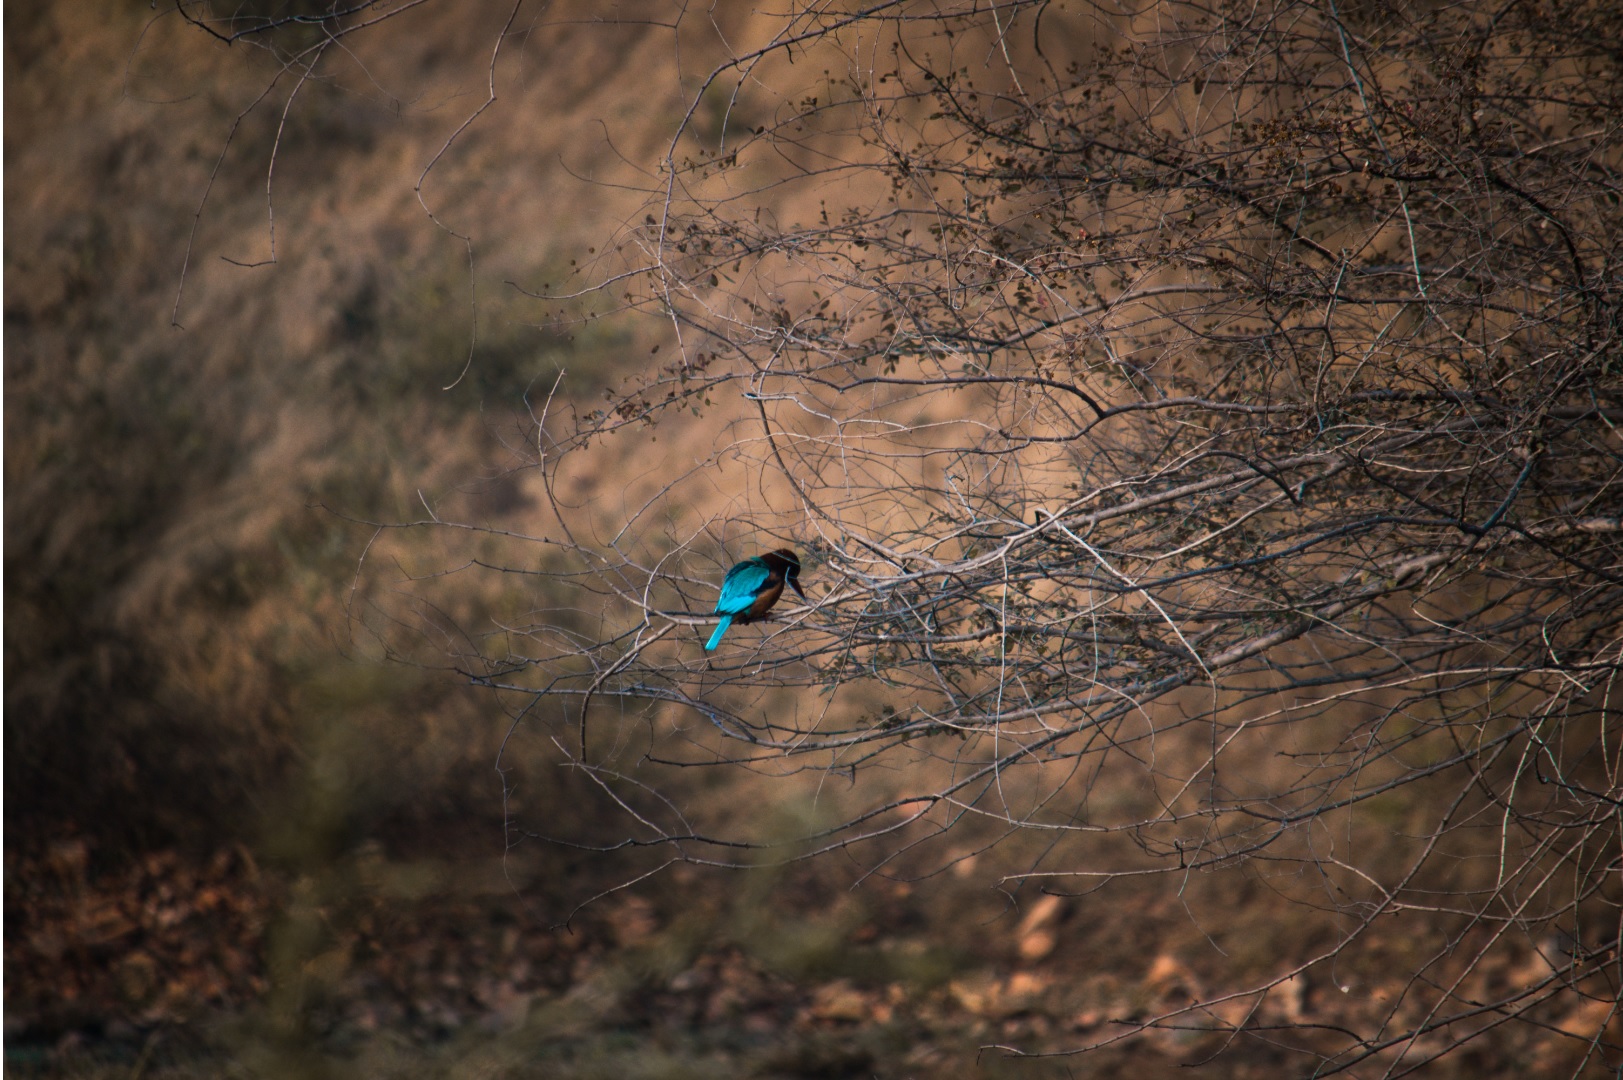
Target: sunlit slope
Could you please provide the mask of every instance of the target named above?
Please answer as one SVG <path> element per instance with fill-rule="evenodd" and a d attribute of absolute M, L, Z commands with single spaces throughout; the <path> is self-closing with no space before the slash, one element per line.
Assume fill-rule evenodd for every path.
<path fill-rule="evenodd" d="M 340 713 L 361 729 L 381 813 L 413 798 L 387 777 L 432 786 L 465 765 L 485 769 L 498 723 L 455 702 L 459 679 L 364 667 L 380 654 L 348 618 L 373 582 L 356 571 L 376 523 L 437 514 L 540 530 L 545 514 L 503 440 L 524 437 L 512 418 L 557 385 L 561 408 L 589 408 L 602 389 L 645 366 L 661 326 L 607 322 L 614 296 L 552 304 L 526 296 L 601 278 L 602 242 L 650 200 L 665 139 L 719 46 L 715 26 L 680 33 L 645 22 L 579 23 L 555 6 L 501 38 L 506 9 L 429 6 L 326 49 L 295 26 L 273 38 L 222 43 L 174 13 L 137 6 L 94 12 L 69 4 L 6 10 L 6 480 L 8 837 L 55 825 L 153 837 L 234 835 L 265 808 L 241 794 L 269 791 Z M 646 455 L 647 444 L 627 439 L 628 462 Z M 501 597 L 467 596 L 469 613 Z M 598 495 L 584 477 L 571 495 Z"/>

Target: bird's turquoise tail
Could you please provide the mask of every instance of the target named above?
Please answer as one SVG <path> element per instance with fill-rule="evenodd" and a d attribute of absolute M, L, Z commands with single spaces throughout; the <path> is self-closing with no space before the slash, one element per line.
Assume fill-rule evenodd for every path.
<path fill-rule="evenodd" d="M 717 648 L 723 636 L 730 626 L 733 620 L 731 614 L 722 617 L 715 630 L 705 646 L 706 651 L 712 651 Z"/>

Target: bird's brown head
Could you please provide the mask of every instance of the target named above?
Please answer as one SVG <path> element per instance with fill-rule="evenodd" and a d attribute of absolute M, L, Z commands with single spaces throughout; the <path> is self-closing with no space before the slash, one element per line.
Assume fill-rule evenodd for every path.
<path fill-rule="evenodd" d="M 785 548 L 775 550 L 761 557 L 769 566 L 782 571 L 789 586 L 804 600 L 806 597 L 798 581 L 802 564 L 794 551 Z"/>

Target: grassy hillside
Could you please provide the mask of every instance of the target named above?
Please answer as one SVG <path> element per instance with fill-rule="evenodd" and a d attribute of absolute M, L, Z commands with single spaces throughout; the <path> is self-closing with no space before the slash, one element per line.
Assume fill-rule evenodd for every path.
<path fill-rule="evenodd" d="M 935 1021 L 905 1015 L 864 1035 L 853 1022 L 904 984 L 937 992 L 974 956 L 914 933 L 899 953 L 874 948 L 873 907 L 806 881 L 782 885 L 816 915 L 801 929 L 755 908 L 779 883 L 684 878 L 679 891 L 596 904 L 564 930 L 555 925 L 623 870 L 568 851 L 503 857 L 502 790 L 492 766 L 507 719 L 429 647 L 398 663 L 366 628 L 379 578 L 362 571 L 375 526 L 437 513 L 527 530 L 542 511 L 509 446 L 537 386 L 593 408 L 602 388 L 642 368 L 656 330 L 593 322 L 588 304 L 539 306 L 513 289 L 561 283 L 644 201 L 645 172 L 717 32 L 683 30 L 685 54 L 659 25 L 548 20 L 520 28 L 492 110 L 458 133 L 486 98 L 491 45 L 506 11 L 442 6 L 382 28 L 300 84 L 255 40 L 225 46 L 166 10 L 58 5 L 6 9 L 6 788 L 8 1068 L 59 1074 L 211 1073 L 223 1059 L 258 1076 L 324 1068 L 329 1055 L 361 1053 L 372 1076 L 515 1067 L 542 1060 L 546 1076 L 736 1063 L 785 1075 L 883 1059 L 948 1062 L 964 1050 L 912 1045 Z M 567 834 L 590 835 L 569 779 L 526 799 Z M 456 616 L 513 606 L 511 597 L 475 592 Z M 573 497 L 621 500 L 623 489 L 583 481 Z M 272 43 L 280 51 L 308 44 L 295 26 Z M 642 1050 L 615 1032 L 642 1028 L 651 1042 Z"/>
<path fill-rule="evenodd" d="M 666 848 L 626 843 L 632 811 L 604 794 L 663 754 L 697 762 L 714 749 L 677 709 L 644 717 L 594 704 L 592 770 L 573 760 L 576 714 L 524 715 L 527 698 L 469 686 L 510 661 L 516 682 L 553 671 L 524 652 L 555 641 L 572 675 L 613 653 L 582 647 L 635 624 L 636 603 L 603 589 L 612 556 L 668 563 L 653 606 L 702 611 L 725 560 L 799 512 L 746 396 L 716 406 L 688 386 L 671 322 L 605 287 L 667 194 L 659 164 L 687 116 L 676 158 L 724 158 L 732 135 L 796 123 L 840 71 L 833 53 L 791 49 L 753 68 L 756 93 L 695 95 L 715 63 L 765 45 L 781 27 L 770 10 L 581 2 L 538 6 L 421 4 L 338 42 L 300 20 L 227 43 L 212 35 L 309 8 L 292 2 L 204 8 L 9 4 L 6 19 L 6 1035 L 8 1068 L 27 1075 L 718 1076 L 1182 1075 L 1228 1048 L 1211 1075 L 1272 1076 L 1317 1064 L 1311 1033 L 1295 1047 L 1275 1029 L 1372 1025 L 1404 1003 L 1405 976 L 1435 951 L 1447 913 L 1406 912 L 1410 933 L 1373 934 L 1334 969 L 1222 1004 L 1218 1021 L 1270 1032 L 1235 1048 L 1213 1032 L 1169 1027 L 1085 1059 L 1009 1057 L 986 1046 L 1061 1052 L 1187 1003 L 1267 980 L 1340 939 L 1345 897 L 1292 862 L 1189 874 L 1170 892 L 1128 876 L 1064 897 L 1005 877 L 1046 864 L 1050 837 L 991 817 L 963 820 L 893 854 L 874 845 L 797 863 L 808 834 L 958 768 L 964 733 L 935 729 L 875 767 L 815 769 L 764 755 L 735 770 L 678 770 L 659 792 L 683 797 L 681 827 L 721 825 L 769 845 L 748 870 L 667 864 Z M 1590 995 L 1539 1014 L 1553 1037 L 1508 1028 L 1489 1049 L 1445 1058 L 1428 1076 L 1602 1067 L 1581 1045 L 1617 1020 Z M 852 201 L 886 189 L 873 175 L 788 185 L 768 164 L 685 177 L 743 221 L 816 222 L 829 184 Z M 1145 770 L 1069 776 L 1053 790 L 1095 814 L 1155 814 L 1163 781 L 1206 754 L 1204 728 L 1154 742 Z M 683 384 L 680 421 L 592 435 L 567 456 L 546 441 L 649 375 Z M 911 426 L 924 459 L 999 405 L 994 393 L 971 388 L 924 401 L 875 399 L 864 420 Z M 888 725 L 909 700 L 902 686 L 851 703 L 809 686 L 751 691 L 745 711 Z M 1378 797 L 1335 841 L 1399 857 L 1427 827 L 1425 784 Z M 852 517 L 937 512 L 901 467 L 851 496 Z M 1552 965 L 1532 944 L 1470 971 L 1488 989 L 1540 985 Z M 719 685 L 752 661 L 703 658 L 694 626 L 663 643 L 670 668 Z M 1225 765 L 1235 790 L 1287 783 L 1291 773 L 1266 741 Z M 1083 853 L 1100 867 L 1137 854 L 1128 838 L 1102 836 Z M 1329 754 L 1331 728 L 1292 727 L 1293 751 Z M 1493 876 L 1474 848 L 1461 848 L 1455 888 Z M 1052 489 L 1022 491 L 1035 506 L 1081 467 L 1056 455 Z M 1105 31 L 1076 22 L 1064 46 L 1079 54 Z M 922 133 L 938 119 L 914 101 L 895 114 Z M 1269 853 L 1295 859 L 1323 837 L 1297 834 Z M 762 293 L 753 316 L 812 297 Z M 933 463 L 918 470 L 942 490 L 960 480 Z M 739 340 L 772 340 L 741 318 Z"/>
<path fill-rule="evenodd" d="M 7 247 L 8 751 L 22 783 L 9 786 L 8 838 L 22 844 L 60 827 L 141 843 L 218 842 L 259 825 L 240 793 L 273 789 L 308 751 L 309 713 L 329 708 L 455 712 L 455 687 L 369 669 L 345 630 L 346 590 L 369 532 L 351 519 L 409 519 L 418 495 L 470 487 L 469 499 L 512 510 L 520 500 L 499 481 L 477 488 L 503 466 L 495 431 L 532 381 L 568 364 L 590 386 L 617 358 L 517 313 L 505 278 L 532 279 L 614 222 L 600 195 L 560 214 L 559 189 L 570 183 L 558 157 L 604 109 L 588 94 L 586 65 L 530 78 L 530 100 L 565 95 L 581 108 L 506 146 L 454 157 L 424 188 L 450 227 L 479 207 L 472 274 L 467 246 L 429 219 L 411 191 L 417 177 L 478 100 L 489 20 L 440 14 L 301 87 L 279 133 L 282 109 L 263 104 L 236 123 L 276 71 L 252 42 L 228 50 L 169 13 L 133 8 L 92 20 L 67 4 L 8 14 Z M 464 747 L 409 739 L 430 771 L 454 768 Z M 589 173 L 601 167 L 590 151 L 570 164 Z M 247 820 L 209 810 L 237 806 Z"/>

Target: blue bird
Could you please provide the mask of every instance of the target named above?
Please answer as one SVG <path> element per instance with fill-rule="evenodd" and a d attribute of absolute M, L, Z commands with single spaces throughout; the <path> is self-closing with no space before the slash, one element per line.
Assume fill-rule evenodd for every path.
<path fill-rule="evenodd" d="M 705 646 L 706 652 L 716 649 L 732 623 L 746 624 L 763 618 L 780 597 L 786 582 L 804 601 L 805 597 L 798 580 L 802 565 L 795 553 L 788 549 L 779 549 L 767 554 L 747 559 L 732 566 L 726 574 L 714 613 L 723 617 Z"/>

